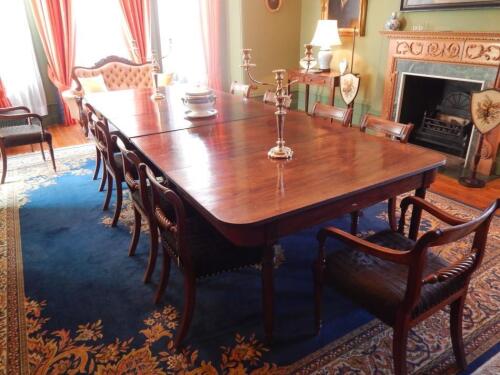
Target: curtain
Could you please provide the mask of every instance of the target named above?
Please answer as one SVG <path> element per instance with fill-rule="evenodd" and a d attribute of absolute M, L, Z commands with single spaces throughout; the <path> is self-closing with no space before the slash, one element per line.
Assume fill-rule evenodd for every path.
<path fill-rule="evenodd" d="M 0 89 L 0 92 L 4 90 L 4 95 L 0 94 L 0 98 L 4 96 L 6 91 L 10 103 L 16 106 L 20 105 L 29 107 L 31 111 L 43 116 L 47 115 L 47 104 L 44 90 L 33 46 L 32 38 L 27 18 L 26 8 L 23 1 L 0 1 L 0 45 L 2 49 L 2 54 L 0 58 L 0 75 L 2 78 L 4 89 Z"/>
<path fill-rule="evenodd" d="M 10 107 L 12 105 L 10 101 L 6 95 L 4 87 L 2 82 L 0 78 L 0 108 Z"/>
<path fill-rule="evenodd" d="M 199 0 L 202 2 L 201 6 L 203 31 L 204 49 L 207 73 L 208 81 L 208 86 L 217 90 L 222 90 L 222 78 L 221 55 L 221 44 L 222 30 L 221 26 L 222 22 L 222 7 L 221 0 Z"/>
<path fill-rule="evenodd" d="M 150 0 L 119 0 L 124 16 L 126 25 L 125 29 L 127 32 L 127 39 L 130 49 L 134 51 L 134 59 L 139 63 L 143 63 L 147 62 L 150 52 L 151 29 Z"/>
<path fill-rule="evenodd" d="M 48 62 L 48 73 L 51 80 L 57 88 L 60 94 L 65 90 L 69 89 L 71 85 L 71 75 L 74 64 L 74 40 L 75 36 L 74 27 L 74 23 L 72 17 L 72 0 L 31 0 L 31 5 L 33 12 L 35 21 L 43 46 Z M 71 117 L 69 109 L 61 97 L 61 102 L 63 106 L 65 124 L 76 123 Z"/>

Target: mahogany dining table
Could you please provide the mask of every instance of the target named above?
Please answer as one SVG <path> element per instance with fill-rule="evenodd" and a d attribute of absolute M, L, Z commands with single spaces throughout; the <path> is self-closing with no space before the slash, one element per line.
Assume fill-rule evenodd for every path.
<path fill-rule="evenodd" d="M 441 154 L 415 145 L 396 142 L 361 132 L 356 128 L 346 128 L 332 125 L 330 121 L 309 116 L 305 113 L 290 111 L 285 118 L 285 143 L 294 150 L 293 158 L 289 160 L 270 160 L 266 153 L 276 142 L 276 125 L 272 107 L 256 101 L 239 98 L 227 98 L 228 94 L 218 93 L 220 111 L 217 117 L 200 122 L 179 120 L 185 112 L 177 103 L 168 103 L 169 98 L 159 106 L 169 112 L 160 121 L 144 109 L 151 92 L 139 91 L 117 94 L 128 99 L 126 105 L 131 107 L 134 99 L 140 104 L 133 108 L 124 108 L 123 115 L 118 115 L 120 103 L 114 99 L 93 100 L 96 96 L 87 96 L 87 101 L 112 122 L 149 161 L 165 174 L 181 196 L 233 243 L 243 246 L 264 245 L 265 249 L 262 264 L 262 284 L 265 338 L 270 341 L 272 337 L 274 316 L 273 247 L 280 238 L 340 216 L 369 206 L 394 196 L 414 190 L 417 196 L 425 197 L 426 190 L 434 180 L 439 167 L 445 164 L 445 157 Z M 421 210 L 413 209 L 411 221 L 417 225 L 420 221 Z M 179 116 L 171 112 L 174 108 L 181 111 Z M 409 236 L 416 239 L 415 229 Z M 114 92 L 102 94 L 111 97 Z M 130 119 L 139 116 L 142 120 Z"/>

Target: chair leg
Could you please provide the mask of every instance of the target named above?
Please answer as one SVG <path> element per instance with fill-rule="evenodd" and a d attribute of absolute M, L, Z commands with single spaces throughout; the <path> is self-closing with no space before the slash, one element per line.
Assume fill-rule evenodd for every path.
<path fill-rule="evenodd" d="M 169 278 L 170 273 L 171 259 L 168 253 L 164 247 L 163 249 L 163 254 L 162 271 L 159 285 L 158 285 L 156 294 L 155 299 L 155 304 L 159 303 L 163 295 L 168 284 Z"/>
<path fill-rule="evenodd" d="M 195 281 L 194 277 L 186 276 L 184 278 L 184 303 L 182 317 L 181 322 L 176 335 L 174 344 L 177 349 L 186 335 L 188 331 L 191 322 L 194 309 L 195 301 L 195 296 L 196 288 Z"/>
<path fill-rule="evenodd" d="M 356 235 L 358 230 L 359 215 L 359 211 L 354 211 L 356 212 L 351 212 L 351 234 Z"/>
<path fill-rule="evenodd" d="M 121 211 L 122 205 L 123 196 L 122 185 L 122 181 L 117 178 L 116 181 L 116 195 L 117 199 L 116 202 L 114 215 L 111 226 L 114 227 L 117 225 Z"/>
<path fill-rule="evenodd" d="M 452 303 L 451 302 L 450 317 L 450 327 L 453 350 L 456 360 L 458 366 L 460 370 L 464 370 L 467 366 L 466 358 L 464 348 L 462 332 L 462 326 L 463 312 L 466 296 L 464 295 Z"/>
<path fill-rule="evenodd" d="M 130 256 L 134 256 L 139 239 L 141 230 L 141 215 L 139 211 L 134 207 L 134 226 L 128 254 Z"/>
<path fill-rule="evenodd" d="M 52 142 L 52 140 L 51 138 L 47 140 L 47 142 L 49 147 L 49 151 L 53 167 L 53 170 L 56 171 L 56 166 L 54 154 Z M 43 148 L 42 150 L 42 155 L 43 153 Z"/>
<path fill-rule="evenodd" d="M 107 182 L 108 184 L 106 196 L 103 207 L 103 210 L 108 210 L 113 188 L 113 178 L 111 174 L 109 173 L 107 173 Z"/>
<path fill-rule="evenodd" d="M 44 153 L 43 142 L 40 142 L 39 145 L 40 145 L 40 149 L 42 156 L 43 160 L 46 161 L 46 158 Z"/>
<path fill-rule="evenodd" d="M 101 192 L 103 191 L 106 185 L 106 183 L 108 179 L 108 174 L 106 165 L 103 161 L 102 167 L 103 165 L 103 172 L 100 185 L 99 186 L 99 190 L 97 191 Z"/>
<path fill-rule="evenodd" d="M 101 155 L 100 151 L 99 151 L 96 146 L 96 163 L 93 178 L 93 180 L 96 180 L 98 176 L 100 168 L 101 162 Z"/>
<path fill-rule="evenodd" d="M 149 223 L 150 233 L 150 251 L 148 263 L 146 271 L 144 277 L 144 283 L 149 283 L 150 281 L 156 265 L 158 250 L 158 230 L 156 226 Z M 163 253 L 166 254 L 166 252 Z"/>
<path fill-rule="evenodd" d="M 322 322 L 321 318 L 322 308 L 322 296 L 324 277 L 325 264 L 325 260 L 324 241 L 320 242 L 319 249 L 318 257 L 315 261 L 313 265 L 314 292 L 315 304 L 315 324 L 316 334 L 320 333 Z"/>
<path fill-rule="evenodd" d="M 409 325 L 407 321 L 400 321 L 395 324 L 393 335 L 393 357 L 394 371 L 395 375 L 406 375 L 407 373 L 406 355 L 407 349 L 407 342 L 409 329 Z"/>
<path fill-rule="evenodd" d="M 397 231 L 396 208 L 396 199 L 397 198 L 393 197 L 388 199 L 388 219 L 390 227 L 393 232 Z"/>
<path fill-rule="evenodd" d="M 4 184 L 6 178 L 7 168 L 7 155 L 5 146 L 3 142 L 4 141 L 0 141 L 0 150 L 2 158 L 2 171 L 1 184 Z"/>

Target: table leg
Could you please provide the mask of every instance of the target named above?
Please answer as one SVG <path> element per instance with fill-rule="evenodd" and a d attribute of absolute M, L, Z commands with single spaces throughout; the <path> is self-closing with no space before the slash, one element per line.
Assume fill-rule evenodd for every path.
<path fill-rule="evenodd" d="M 331 87 L 330 88 L 329 101 L 332 106 L 336 105 L 335 104 L 335 85 L 334 85 Z"/>
<path fill-rule="evenodd" d="M 409 236 L 410 239 L 415 240 L 417 239 L 421 218 L 421 212 L 422 210 L 414 205 L 413 205 L 412 209 L 412 213 L 410 225 Z M 426 189 L 427 188 L 423 187 L 418 189 L 415 192 L 415 196 L 419 197 L 423 199 L 425 198 L 426 193 Z"/>
<path fill-rule="evenodd" d="M 273 264 L 274 256 L 274 248 L 273 244 L 265 246 L 262 263 L 262 296 L 264 321 L 265 339 L 267 344 L 272 343 L 274 317 L 274 287 L 273 272 L 274 262 Z"/>
<path fill-rule="evenodd" d="M 308 107 L 309 109 L 309 99 L 310 85 L 308 84 L 306 84 L 305 93 L 305 112 L 308 113 L 309 113 Z"/>

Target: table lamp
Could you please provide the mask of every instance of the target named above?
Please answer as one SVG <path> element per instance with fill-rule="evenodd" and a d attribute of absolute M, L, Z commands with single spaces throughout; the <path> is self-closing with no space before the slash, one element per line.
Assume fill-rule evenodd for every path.
<path fill-rule="evenodd" d="M 317 24 L 316 30 L 313 38 L 311 42 L 312 45 L 321 47 L 318 54 L 318 58 L 319 68 L 323 71 L 330 71 L 330 64 L 333 56 L 331 46 L 336 45 L 341 45 L 341 41 L 339 36 L 337 24 L 337 20 L 319 20 Z"/>

